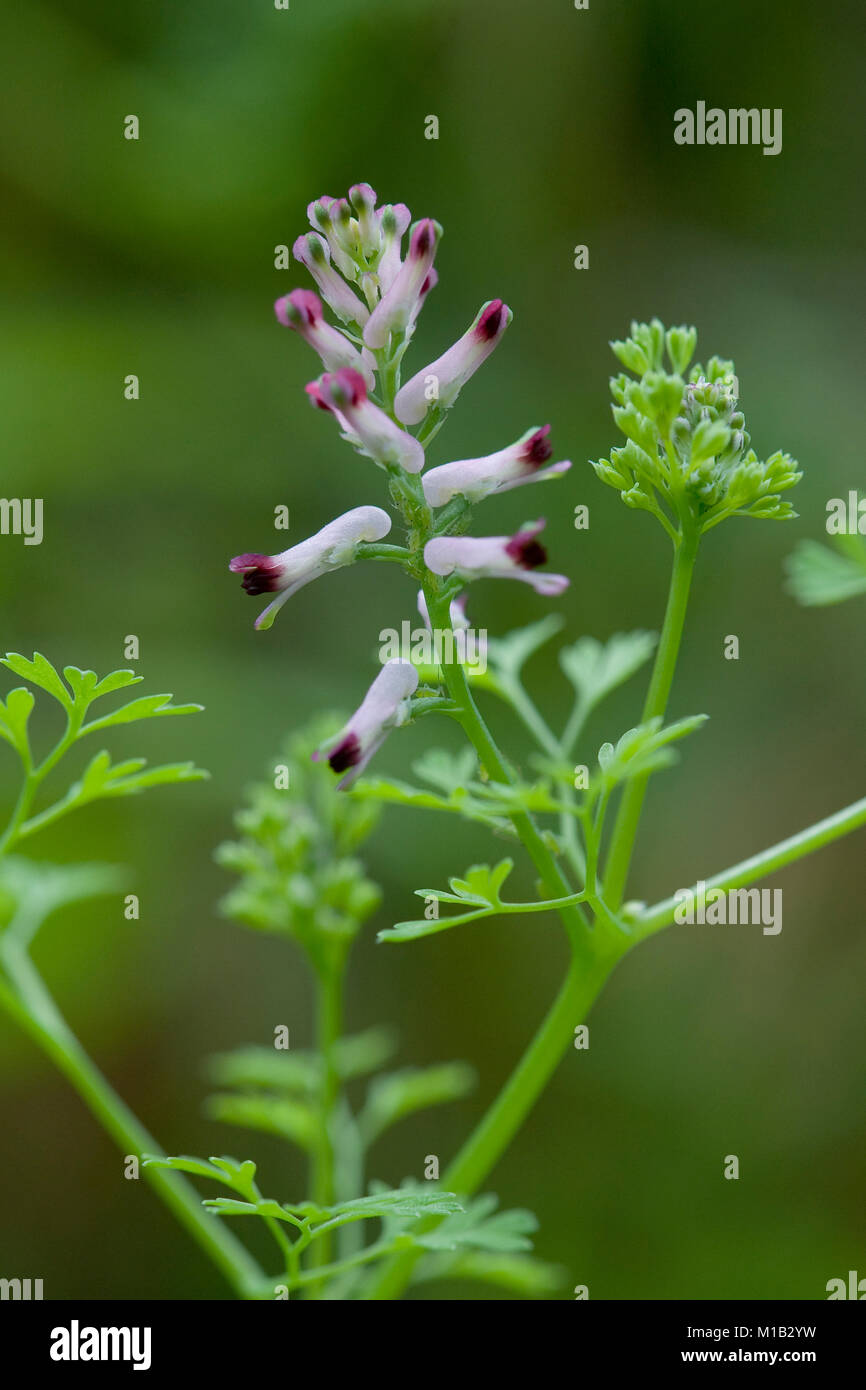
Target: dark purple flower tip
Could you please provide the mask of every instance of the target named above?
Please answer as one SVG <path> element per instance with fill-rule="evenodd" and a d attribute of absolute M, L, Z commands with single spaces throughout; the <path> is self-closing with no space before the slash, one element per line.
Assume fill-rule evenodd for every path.
<path fill-rule="evenodd" d="M 281 568 L 275 557 L 257 553 L 246 553 L 231 559 L 229 567 L 230 571 L 243 574 L 242 587 L 246 593 L 252 596 L 278 591 Z"/>
<path fill-rule="evenodd" d="M 358 737 L 354 732 L 350 732 L 332 751 L 329 756 L 328 761 L 331 768 L 335 773 L 342 773 L 357 765 L 361 759 L 361 747 Z"/>
<path fill-rule="evenodd" d="M 521 457 L 522 461 L 534 467 L 538 467 L 551 457 L 553 450 L 548 438 L 551 427 L 548 423 L 534 432 L 526 442 L 523 448 Z"/>
<path fill-rule="evenodd" d="M 304 388 L 313 405 L 325 411 L 331 411 L 330 406 L 323 397 L 319 381 L 315 381 L 307 384 Z"/>
<path fill-rule="evenodd" d="M 322 303 L 314 292 L 303 289 L 296 289 L 276 301 L 274 307 L 277 319 L 283 326 L 298 328 L 304 325 L 312 327 L 322 319 Z"/>
<path fill-rule="evenodd" d="M 361 373 L 352 368 L 344 367 L 333 373 L 325 373 L 320 380 L 320 399 L 317 404 L 324 403 L 325 407 L 340 410 L 357 407 L 367 399 L 366 384 Z"/>
<path fill-rule="evenodd" d="M 502 325 L 506 312 L 506 307 L 501 299 L 492 300 L 482 313 L 475 327 L 476 336 L 483 341 L 488 341 L 496 337 Z"/>
<path fill-rule="evenodd" d="M 547 553 L 543 546 L 538 542 L 537 537 L 546 524 L 543 520 L 519 530 L 507 543 L 505 547 L 506 552 L 515 563 L 522 568 L 533 569 L 545 564 L 547 560 Z"/>
<path fill-rule="evenodd" d="M 437 224 L 431 219 L 423 219 L 415 227 L 412 233 L 409 250 L 409 258 L 419 260 L 429 255 L 435 247 L 437 238 Z"/>
<path fill-rule="evenodd" d="M 420 292 L 420 297 L 424 298 L 429 292 L 438 282 L 438 272 L 432 267 L 424 279 Z"/>

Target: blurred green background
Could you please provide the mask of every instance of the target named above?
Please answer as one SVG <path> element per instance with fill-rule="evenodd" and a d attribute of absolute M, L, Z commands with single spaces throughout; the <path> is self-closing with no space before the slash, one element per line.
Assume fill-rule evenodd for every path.
<path fill-rule="evenodd" d="M 566 484 L 486 503 L 484 527 L 501 532 L 544 509 L 552 567 L 573 577 L 561 601 L 568 638 L 660 624 L 667 580 L 668 542 L 649 517 L 627 511 L 586 464 L 616 441 L 608 409 L 609 341 L 635 316 L 697 323 L 700 355 L 734 356 L 755 448 L 788 448 L 806 468 L 793 525 L 732 521 L 705 541 L 671 714 L 708 711 L 713 721 L 652 791 L 630 892 L 652 902 L 863 795 L 863 603 L 804 612 L 782 590 L 782 560 L 800 536 L 822 534 L 825 500 L 862 484 L 862 33 L 855 4 L 686 5 L 654 0 L 575 11 L 569 0 L 294 1 L 285 13 L 266 0 L 196 3 L 32 0 L 3 14 L 2 183 L 4 495 L 45 498 L 44 544 L 0 540 L 4 647 L 104 671 L 123 665 L 123 636 L 138 635 L 145 687 L 204 702 L 207 713 L 113 739 L 112 749 L 204 764 L 213 780 L 84 811 L 38 842 L 42 857 L 124 862 L 143 909 L 134 925 L 111 899 L 57 915 L 41 935 L 36 955 L 71 1022 L 113 1082 L 169 1151 L 262 1155 L 266 1189 L 287 1200 L 302 1190 L 300 1159 L 202 1118 L 202 1059 L 213 1050 L 268 1040 L 277 1021 L 303 1046 L 311 1029 L 309 979 L 291 949 L 220 919 L 214 909 L 229 880 L 211 861 L 244 786 L 270 766 L 283 734 L 323 707 L 354 708 L 373 674 L 378 630 L 414 616 L 414 592 L 390 565 L 345 571 L 301 592 L 265 635 L 226 560 L 240 551 L 280 549 L 272 508 L 287 503 L 298 540 L 347 507 L 380 500 L 381 474 L 350 452 L 301 391 L 318 369 L 304 344 L 275 325 L 270 302 L 305 276 L 274 269 L 274 248 L 304 230 L 306 202 L 359 180 L 445 225 L 439 274 L 407 364 L 414 371 L 461 333 L 485 298 L 503 296 L 515 317 L 501 348 L 462 396 L 430 462 L 488 452 L 549 419 L 558 456 L 575 460 Z M 536 1249 L 601 1299 L 823 1298 L 826 1280 L 864 1265 L 863 845 L 861 834 L 784 873 L 784 930 L 674 928 L 625 960 L 592 1015 L 590 1051 L 571 1054 L 490 1184 L 508 1205 L 531 1205 L 542 1222 Z M 412 914 L 411 891 L 492 852 L 481 831 L 388 812 L 367 856 L 386 903 L 355 949 L 348 1025 L 397 1024 L 405 1064 L 467 1057 L 481 1072 L 477 1096 L 399 1127 L 375 1152 L 375 1175 L 397 1182 L 433 1151 L 447 1159 L 508 1073 L 553 994 L 565 957 L 556 921 L 499 921 L 403 948 L 375 948 L 375 929 Z M 118 1155 L 47 1061 L 0 1019 L 0 1273 L 44 1278 L 46 1298 L 226 1297 L 225 1286 L 143 1183 L 124 1182 Z M 675 147 L 673 111 L 697 102 L 784 109 L 784 149 Z M 485 583 L 471 593 L 472 619 L 495 634 L 549 611 L 527 586 Z M 595 718 L 583 757 L 636 721 L 643 695 L 636 680 Z M 568 695 L 552 654 L 537 661 L 532 685 L 554 720 L 565 719 Z M 429 722 L 389 741 L 377 767 L 402 776 L 432 735 Z M 498 708 L 490 713 L 505 745 L 520 757 L 519 731 Z M 4 755 L 3 806 L 16 795 L 11 751 Z M 141 400 L 123 400 L 125 374 L 140 375 Z M 591 507 L 588 533 L 570 524 L 578 501 Z M 721 1178 L 727 1153 L 740 1155 L 740 1181 Z M 726 634 L 740 636 L 740 661 L 722 660 Z M 575 244 L 590 246 L 590 270 L 572 268 Z M 121 138 L 128 113 L 141 121 L 139 142 Z M 423 139 L 425 115 L 439 115 L 440 140 Z M 513 897 L 533 888 L 522 864 Z"/>

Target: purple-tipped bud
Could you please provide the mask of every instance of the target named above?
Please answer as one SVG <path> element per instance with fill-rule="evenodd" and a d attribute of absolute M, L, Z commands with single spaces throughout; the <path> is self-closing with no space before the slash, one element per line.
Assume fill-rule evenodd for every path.
<path fill-rule="evenodd" d="M 416 425 L 424 418 L 431 403 L 437 404 L 440 409 L 449 409 L 457 398 L 462 387 L 493 351 L 512 319 L 512 311 L 499 299 L 485 303 L 468 330 L 440 357 L 416 374 L 397 394 L 395 401 L 395 413 L 406 426 Z"/>
<path fill-rule="evenodd" d="M 307 233 L 296 240 L 293 247 L 293 253 L 296 259 L 306 266 L 315 281 L 324 300 L 343 323 L 353 323 L 362 327 L 370 316 L 368 309 L 332 266 L 329 246 L 322 236 L 312 233 Z"/>
<path fill-rule="evenodd" d="M 433 263 L 442 230 L 440 225 L 431 219 L 424 219 L 413 226 L 407 255 L 389 288 L 372 313 L 364 329 L 364 342 L 372 349 L 380 349 L 386 345 L 390 335 L 401 335 L 413 324 L 418 312 L 418 300 Z"/>
<path fill-rule="evenodd" d="M 357 371 L 345 368 L 333 373 L 323 375 L 318 382 L 309 384 L 306 389 L 315 405 L 332 411 L 346 428 L 347 433 L 356 438 L 363 451 L 379 463 L 385 465 L 397 465 L 412 473 L 420 472 L 424 464 L 424 450 L 420 443 L 394 423 L 386 413 L 368 399 L 364 379 Z"/>
<path fill-rule="evenodd" d="M 352 562 L 361 543 L 382 540 L 391 530 L 391 519 L 385 511 L 375 506 L 363 506 L 353 509 L 332 521 L 313 536 L 281 553 L 271 556 L 258 553 L 244 553 L 231 560 L 229 570 L 243 575 L 242 587 L 249 594 L 277 593 L 278 597 L 261 613 L 255 627 L 261 631 L 271 626 L 278 610 L 295 592 L 322 575 Z"/>
<path fill-rule="evenodd" d="M 543 464 L 551 457 L 552 449 L 548 439 L 550 425 L 528 431 L 512 445 L 486 457 L 455 461 L 430 470 L 423 479 L 424 496 L 431 507 L 439 508 L 458 495 L 474 503 L 493 493 L 503 492 L 524 484 L 563 474 L 571 467 L 570 461 L 561 461 L 544 468 Z"/>
<path fill-rule="evenodd" d="M 545 524 L 543 520 L 524 527 L 513 536 L 488 537 L 448 536 L 434 538 L 425 545 L 424 557 L 427 567 L 434 573 L 444 576 L 455 574 L 467 581 L 485 577 L 518 579 L 529 583 L 541 594 L 553 596 L 563 593 L 570 581 L 563 575 L 535 573 L 537 567 L 546 562 L 548 556 L 537 538 Z"/>
<path fill-rule="evenodd" d="M 362 353 L 336 328 L 324 320 L 321 301 L 312 291 L 296 289 L 276 301 L 274 306 L 276 317 L 281 324 L 294 330 L 317 352 L 326 370 L 333 373 L 344 366 L 362 373 L 368 388 L 372 389 L 375 381 L 374 371 Z"/>
<path fill-rule="evenodd" d="M 361 705 L 333 741 L 327 754 L 329 764 L 334 772 L 347 774 L 339 784 L 338 790 L 348 786 L 358 777 L 381 746 L 390 730 L 405 722 L 409 715 L 411 697 L 418 685 L 418 673 L 411 662 L 397 659 L 386 663 L 370 687 Z"/>

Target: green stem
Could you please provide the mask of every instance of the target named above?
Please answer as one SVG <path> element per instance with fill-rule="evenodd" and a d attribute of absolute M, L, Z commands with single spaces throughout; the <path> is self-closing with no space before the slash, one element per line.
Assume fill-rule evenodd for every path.
<path fill-rule="evenodd" d="M 685 529 L 676 547 L 664 623 L 642 716 L 643 723 L 658 717 L 664 717 L 678 657 L 698 545 L 698 532 L 692 527 Z M 648 781 L 648 774 L 628 782 L 623 793 L 615 823 L 605 870 L 605 899 L 614 912 L 622 903 Z"/>
<path fill-rule="evenodd" d="M 507 785 L 513 785 L 514 780 L 473 698 L 464 669 L 451 650 L 453 654 L 442 662 L 442 671 L 449 692 L 457 707 L 456 716 L 474 747 L 482 766 L 490 777 Z M 573 897 L 573 889 L 529 813 L 518 807 L 510 812 L 510 818 L 521 840 L 528 851 L 547 890 L 553 898 Z M 582 945 L 584 955 L 591 955 L 587 923 L 577 904 L 559 911 L 576 950 Z M 450 630 L 450 616 L 447 604 L 427 579 L 424 589 L 432 630 Z"/>
<path fill-rule="evenodd" d="M 583 1022 L 616 963 L 616 957 L 605 955 L 597 958 L 588 970 L 583 960 L 573 960 L 559 994 L 513 1074 L 443 1177 L 443 1189 L 471 1196 L 484 1181 L 510 1143 L 546 1086 L 574 1035 L 574 1029 Z M 391 1300 L 400 1296 L 422 1251 L 410 1249 L 391 1260 L 366 1295 L 371 1300 Z"/>
<path fill-rule="evenodd" d="M 319 1098 L 318 1135 L 312 1161 L 311 1197 L 319 1206 L 328 1207 L 335 1201 L 335 1157 L 333 1141 L 333 1118 L 340 1091 L 340 1078 L 337 1066 L 336 1049 L 342 1028 L 343 996 L 343 964 L 328 961 L 317 974 L 317 1048 L 322 1058 L 323 1072 Z M 331 1237 L 327 1232 L 311 1247 L 310 1258 L 313 1266 L 326 1266 L 331 1259 Z"/>
<path fill-rule="evenodd" d="M 572 958 L 564 984 L 535 1037 L 508 1082 L 467 1141 L 443 1178 L 446 1187 L 468 1196 L 483 1182 L 504 1152 L 549 1081 L 571 1037 L 629 942 L 598 926 L 590 933 L 580 905 L 558 908 L 571 944 Z M 445 662 L 442 669 L 449 692 L 459 708 L 459 719 L 488 774 L 507 784 L 513 780 L 491 735 L 474 703 L 462 666 L 456 662 Z M 510 818 L 552 897 L 573 897 L 568 882 L 528 812 L 515 809 Z M 421 1252 L 416 1250 L 398 1255 L 386 1265 L 367 1296 L 374 1300 L 394 1299 L 400 1295 Z M 432 627 L 444 629 L 450 624 L 446 605 L 429 580 L 424 587 Z"/>
<path fill-rule="evenodd" d="M 705 889 L 729 889 L 743 887 L 805 856 L 866 824 L 866 797 L 766 850 L 758 853 L 705 881 Z M 673 923 L 680 899 L 672 897 L 645 910 L 633 923 L 636 939 L 640 940 Z"/>
<path fill-rule="evenodd" d="M 11 942 L 3 942 L 2 960 L 14 989 L 3 983 L 0 999 L 20 1025 L 68 1079 L 123 1154 L 163 1153 L 159 1146 L 102 1075 L 69 1028 L 28 957 Z M 202 1206 L 197 1193 L 183 1177 L 169 1170 L 149 1166 L 142 1171 L 152 1187 L 242 1298 L 256 1297 L 265 1275 L 244 1246 Z"/>

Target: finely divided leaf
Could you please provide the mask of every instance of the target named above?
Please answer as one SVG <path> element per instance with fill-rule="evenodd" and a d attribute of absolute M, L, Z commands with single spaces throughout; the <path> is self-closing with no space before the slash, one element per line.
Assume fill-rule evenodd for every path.
<path fill-rule="evenodd" d="M 588 635 L 560 651 L 559 658 L 562 669 L 575 688 L 581 705 L 587 712 L 606 697 L 611 691 L 631 677 L 651 656 L 658 640 L 656 634 L 643 631 L 615 634 L 604 644 Z"/>
<path fill-rule="evenodd" d="M 170 1156 L 142 1155 L 143 1166 L 161 1167 L 181 1171 L 228 1185 L 245 1197 L 254 1198 L 258 1196 L 255 1186 L 256 1164 L 251 1160 L 240 1161 L 227 1157 L 211 1157 L 208 1161 L 187 1155 Z"/>
<path fill-rule="evenodd" d="M 615 747 L 608 742 L 599 749 L 598 759 L 603 777 L 609 786 L 667 767 L 676 760 L 676 755 L 669 745 L 701 727 L 708 717 L 704 714 L 685 718 L 663 728 L 661 718 L 654 719 L 623 734 Z"/>
<path fill-rule="evenodd" d="M 156 717 L 200 712 L 204 707 L 198 704 L 171 705 L 171 694 L 156 694 L 138 698 L 106 715 L 85 724 L 80 731 L 80 736 L 92 732 L 113 726 Z"/>
<path fill-rule="evenodd" d="M 465 1246 L 487 1251 L 514 1252 L 529 1250 L 533 1247 L 529 1236 L 537 1230 L 538 1222 L 531 1211 L 520 1209 L 497 1212 L 498 1200 L 494 1194 L 486 1194 L 471 1201 L 463 1211 L 446 1219 L 435 1230 L 417 1236 L 417 1242 L 432 1250 L 450 1249 Z"/>
<path fill-rule="evenodd" d="M 866 592 L 866 547 L 860 541 L 855 551 L 852 546 L 850 553 L 834 550 L 827 546 L 811 540 L 803 540 L 787 559 L 788 589 L 803 606 L 823 606 L 837 603 Z"/>
<path fill-rule="evenodd" d="M 365 1142 L 370 1144 L 389 1127 L 406 1116 L 420 1110 L 462 1098 L 474 1088 L 476 1077 L 473 1068 L 461 1061 L 422 1068 L 408 1068 L 374 1079 L 368 1090 L 366 1103 L 359 1119 Z"/>
<path fill-rule="evenodd" d="M 72 700 L 68 691 L 56 669 L 41 653 L 35 652 L 31 661 L 19 653 L 9 652 L 0 661 L 17 675 L 51 694 L 68 712 L 72 707 Z"/>
<path fill-rule="evenodd" d="M 247 1095 L 221 1094 L 210 1097 L 206 1104 L 206 1112 L 212 1119 L 289 1139 L 303 1149 L 309 1151 L 315 1144 L 319 1134 L 319 1127 L 316 1113 L 312 1107 L 287 1097 L 275 1097 L 264 1095 Z"/>
<path fill-rule="evenodd" d="M 541 620 L 498 638 L 488 638 L 487 653 L 489 663 L 504 675 L 513 679 L 518 678 L 523 666 L 530 657 L 561 630 L 565 620 L 559 615 L 549 615 Z"/>
<path fill-rule="evenodd" d="M 17 687 L 8 694 L 5 705 L 0 700 L 0 735 L 15 748 L 24 762 L 29 765 L 30 756 L 27 723 L 35 702 L 32 692 L 24 687 Z"/>

